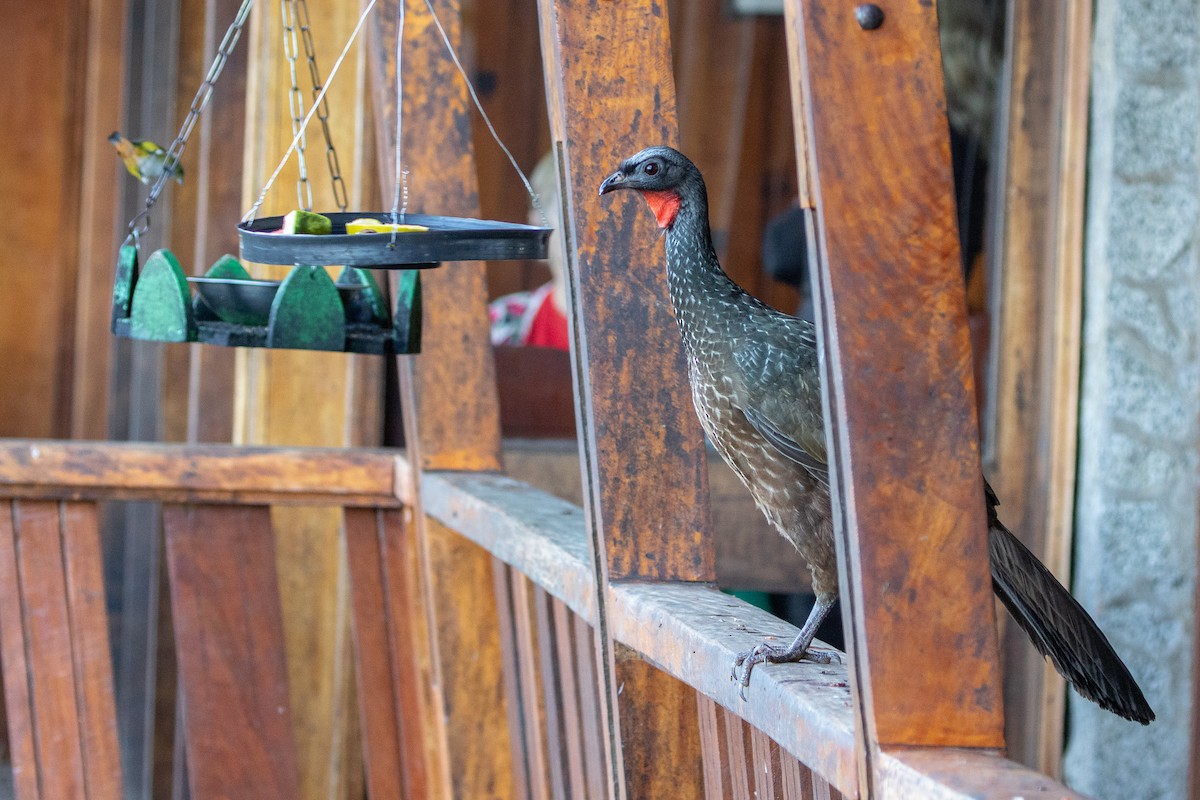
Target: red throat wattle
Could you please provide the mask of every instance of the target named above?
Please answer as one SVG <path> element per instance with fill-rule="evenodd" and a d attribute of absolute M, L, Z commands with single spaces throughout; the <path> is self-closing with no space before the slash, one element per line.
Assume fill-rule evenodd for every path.
<path fill-rule="evenodd" d="M 665 229 L 672 225 L 680 209 L 682 200 L 678 193 L 668 190 L 642 191 L 641 193 L 648 203 L 656 218 L 659 227 Z"/>

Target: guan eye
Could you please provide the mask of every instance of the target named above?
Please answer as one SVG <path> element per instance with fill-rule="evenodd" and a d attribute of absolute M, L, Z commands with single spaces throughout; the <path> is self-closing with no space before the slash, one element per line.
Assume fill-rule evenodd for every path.
<path fill-rule="evenodd" d="M 646 174 L 651 176 L 655 175 L 659 172 L 660 166 L 655 162 L 650 162 L 644 165 L 643 170 Z"/>

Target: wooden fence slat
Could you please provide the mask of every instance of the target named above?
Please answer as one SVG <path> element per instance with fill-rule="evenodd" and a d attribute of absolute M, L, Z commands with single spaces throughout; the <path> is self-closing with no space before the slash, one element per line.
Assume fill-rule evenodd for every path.
<path fill-rule="evenodd" d="M 27 659 L 24 602 L 18 565 L 18 534 L 15 503 L 0 500 L 0 664 L 3 668 L 4 693 L 15 795 L 23 800 L 38 800 L 42 797 L 39 780 L 39 767 L 34 739 L 35 712 L 32 694 L 30 663 Z"/>
<path fill-rule="evenodd" d="M 354 449 L 193 445 L 35 440 L 7 440 L 0 443 L 0 497 L 127 500 L 138 499 L 165 502 L 191 502 L 397 506 L 398 473 L 395 451 Z"/>
<path fill-rule="evenodd" d="M 608 751 L 604 738 L 604 729 L 601 719 L 602 710 L 600 694 L 603 690 L 597 679 L 595 670 L 596 662 L 595 633 L 591 625 L 577 615 L 573 615 L 573 638 L 575 645 L 575 667 L 577 671 L 582 723 L 584 763 L 587 777 L 587 793 L 589 797 L 598 799 L 608 797 Z"/>
<path fill-rule="evenodd" d="M 191 796 L 199 798 L 211 797 L 292 800 L 299 796 L 299 774 L 290 716 L 282 621 L 278 592 L 270 509 L 262 506 L 165 506 L 163 510 L 180 681 L 185 705 L 186 748 Z"/>
<path fill-rule="evenodd" d="M 117 800 L 124 797 L 118 744 L 111 647 L 109 643 L 98 513 L 95 504 L 68 503 L 62 506 L 62 541 L 73 660 L 88 800 Z"/>
<path fill-rule="evenodd" d="M 565 751 L 568 778 L 572 797 L 588 798 L 588 785 L 585 780 L 584 721 L 581 706 L 579 678 L 576 668 L 576 652 L 574 638 L 573 619 L 578 619 L 560 599 L 555 598 L 552 603 L 556 663 L 559 685 L 563 731 L 562 745 Z"/>
<path fill-rule="evenodd" d="M 369 509 L 346 509 L 344 517 L 344 534 L 351 588 L 353 631 L 356 654 L 355 661 L 364 755 L 369 796 L 373 800 L 399 800 L 405 796 L 402 781 L 400 726 L 400 701 L 395 695 L 395 671 L 401 665 L 395 660 L 387 623 L 388 615 L 396 612 L 387 602 L 383 575 L 384 565 L 379 539 L 377 512 Z M 424 762 L 419 757 L 409 762 L 418 769 Z M 418 793 L 421 786 L 413 787 Z"/>
<path fill-rule="evenodd" d="M 725 755 L 730 781 L 732 797 L 750 797 L 751 781 L 747 769 L 748 760 L 745 745 L 745 739 L 742 719 L 725 708 L 721 714 Z"/>
<path fill-rule="evenodd" d="M 510 701 L 506 704 L 511 739 L 510 744 L 512 755 L 514 796 L 519 797 L 529 797 L 531 780 L 527 755 L 531 733 L 525 720 L 526 705 L 521 697 L 520 660 L 523 656 L 517 640 L 512 582 L 521 578 L 519 573 L 493 557 L 493 583 L 498 612 L 498 628 L 501 642 L 502 674 L 505 695 Z"/>
<path fill-rule="evenodd" d="M 70 621 L 63 564 L 59 504 L 54 502 L 30 501 L 15 504 L 13 518 L 16 531 L 18 580 L 22 599 L 22 615 L 33 721 L 33 738 L 38 765 L 38 778 L 42 797 L 63 800 L 86 797 L 83 756 L 79 735 L 80 725 L 74 677 Z"/>
<path fill-rule="evenodd" d="M 414 796 L 421 797 L 420 786 L 425 786 L 430 797 L 440 797 L 448 783 L 447 775 L 448 765 L 445 747 L 445 723 L 439 686 L 434 683 L 432 632 L 426 623 L 429 612 L 421 581 L 418 536 L 411 508 L 399 510 L 388 509 L 381 512 L 380 544 L 383 558 L 387 620 L 393 667 L 394 692 L 400 700 L 401 745 L 406 748 L 404 763 L 406 785 L 413 787 Z"/>
<path fill-rule="evenodd" d="M 539 647 L 551 645 L 536 638 L 532 617 L 535 612 L 529 581 L 525 576 L 496 561 L 496 567 L 510 573 L 513 615 L 518 658 L 518 670 L 526 755 L 529 779 L 529 797 L 539 800 L 549 797 L 549 770 L 546 759 L 546 729 L 545 710 L 542 702 Z"/>
<path fill-rule="evenodd" d="M 544 735 L 549 773 L 551 797 L 568 797 L 566 769 L 566 732 L 563 726 L 563 701 L 558 672 L 558 652 L 560 647 L 552 617 L 553 598 L 541 587 L 534 583 L 532 595 L 536 632 L 537 649 L 541 687 L 541 706 L 544 711 Z"/>
<path fill-rule="evenodd" d="M 721 748 L 717 709 L 715 702 L 705 694 L 697 692 L 697 714 L 702 752 L 704 787 L 707 800 L 721 800 L 725 797 L 723 776 L 724 754 Z"/>
<path fill-rule="evenodd" d="M 756 800 L 776 800 L 779 775 L 777 765 L 779 754 L 779 748 L 760 730 L 747 725 L 747 731 L 751 742 L 752 776 Z"/>

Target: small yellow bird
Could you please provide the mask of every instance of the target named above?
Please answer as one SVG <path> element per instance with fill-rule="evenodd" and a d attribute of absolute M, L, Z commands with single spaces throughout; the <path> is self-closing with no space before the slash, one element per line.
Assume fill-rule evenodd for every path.
<path fill-rule="evenodd" d="M 115 147 L 130 174 L 146 185 L 153 185 L 161 175 L 166 162 L 167 152 L 154 142 L 141 140 L 130 140 L 124 137 L 118 132 L 114 132 L 107 138 Z M 183 170 L 181 164 L 176 164 L 170 173 L 178 183 L 183 184 Z"/>

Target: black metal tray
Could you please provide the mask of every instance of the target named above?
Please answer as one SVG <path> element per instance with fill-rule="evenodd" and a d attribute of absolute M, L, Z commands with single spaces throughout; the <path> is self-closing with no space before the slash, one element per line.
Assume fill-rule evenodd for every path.
<path fill-rule="evenodd" d="M 346 235 L 346 223 L 362 218 L 373 218 L 386 223 L 392 218 L 390 212 L 346 212 L 324 214 L 332 221 L 332 233 L 325 235 L 276 233 L 283 227 L 283 217 L 267 217 L 238 225 L 242 259 L 265 264 L 343 265 L 360 267 L 412 269 L 437 266 L 441 261 L 532 259 L 545 259 L 550 229 L 512 223 L 429 215 L 406 214 L 402 223 L 426 226 L 429 230 L 396 234 L 394 241 L 391 233 Z"/>

